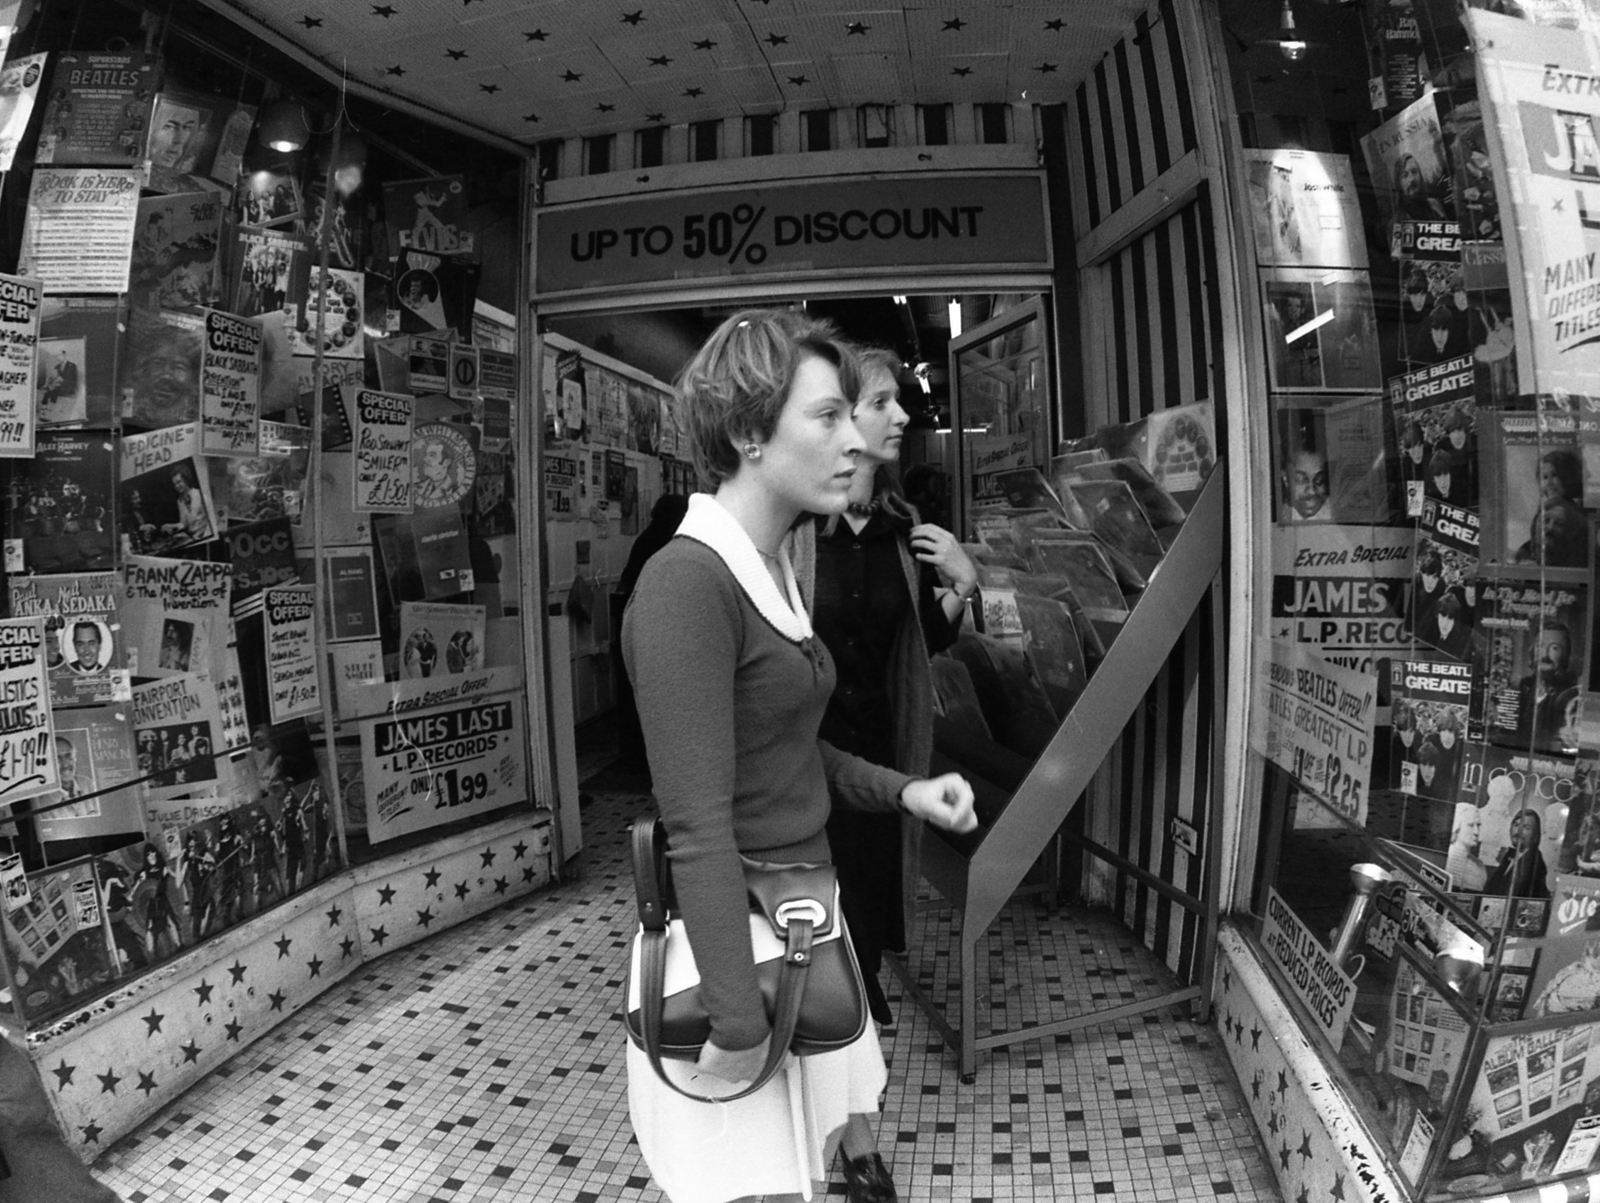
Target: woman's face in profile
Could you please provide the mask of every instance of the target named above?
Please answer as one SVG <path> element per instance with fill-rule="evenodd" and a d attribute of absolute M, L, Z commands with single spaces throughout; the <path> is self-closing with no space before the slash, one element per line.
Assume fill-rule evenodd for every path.
<path fill-rule="evenodd" d="M 758 471 L 764 484 L 800 511 L 818 514 L 839 514 L 846 508 L 849 487 L 865 444 L 851 416 L 851 405 L 844 395 L 837 367 L 818 356 L 803 355 L 771 438 L 763 445 L 761 458 L 746 463 L 740 471 Z"/>

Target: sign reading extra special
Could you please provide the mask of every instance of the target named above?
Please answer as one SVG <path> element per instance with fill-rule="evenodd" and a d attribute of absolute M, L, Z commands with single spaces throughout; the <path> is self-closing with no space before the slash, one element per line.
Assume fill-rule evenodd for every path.
<path fill-rule="evenodd" d="M 359 723 L 369 836 L 374 843 L 528 800 L 526 738 L 521 685 L 514 669 L 490 669 L 458 676 L 351 686 L 344 691 L 358 713 L 386 712 Z"/>
<path fill-rule="evenodd" d="M 1496 179 L 1516 181 L 1501 200 L 1512 207 L 1517 237 L 1505 239 L 1512 269 L 1520 392 L 1589 394 L 1600 365 L 1600 94 L 1600 61 L 1590 34 L 1543 26 L 1477 9 L 1465 17 L 1477 47 Z"/>
<path fill-rule="evenodd" d="M 535 294 L 544 295 L 615 287 L 676 286 L 689 279 L 832 274 L 875 267 L 966 266 L 974 270 L 1009 268 L 1049 270 L 1051 258 L 1041 176 L 1035 172 L 981 177 L 928 175 L 759 184 L 535 209 Z"/>

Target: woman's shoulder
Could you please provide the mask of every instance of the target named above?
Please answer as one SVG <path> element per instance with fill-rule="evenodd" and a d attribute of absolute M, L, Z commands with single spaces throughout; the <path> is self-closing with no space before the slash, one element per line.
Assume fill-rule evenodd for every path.
<path fill-rule="evenodd" d="M 672 539 L 645 564 L 635 584 L 633 602 L 651 607 L 696 608 L 715 603 L 737 608 L 738 590 L 731 572 L 718 554 L 706 544 L 685 536 L 677 536 Z"/>

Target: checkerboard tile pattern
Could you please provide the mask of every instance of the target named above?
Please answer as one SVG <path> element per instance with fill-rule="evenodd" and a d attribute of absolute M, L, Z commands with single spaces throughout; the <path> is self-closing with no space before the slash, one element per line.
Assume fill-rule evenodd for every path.
<path fill-rule="evenodd" d="M 129 1203 L 363 1200 L 386 1203 L 660 1200 L 629 1132 L 618 1007 L 633 911 L 626 827 L 648 802 L 640 794 L 596 793 L 584 809 L 586 847 L 572 881 L 479 916 L 367 966 L 275 1030 L 105 1154 L 95 1168 Z M 905 1200 L 1214 1200 L 1273 1200 L 1279 1197 L 1245 1104 L 1212 1030 L 1171 1012 L 989 1053 L 973 1085 L 960 1084 L 953 1056 L 895 981 L 885 978 L 900 1021 L 882 1037 L 892 1072 L 878 1131 Z M 1120 1000 L 1167 983 L 1164 969 L 1103 912 L 1046 911 L 1033 899 L 1019 899 L 989 937 L 992 971 L 983 1024 L 1002 1026 Z M 950 933 L 947 913 L 928 911 L 910 968 L 933 988 L 943 989 Z M 837 1166 L 825 1193 L 844 1195 Z"/>

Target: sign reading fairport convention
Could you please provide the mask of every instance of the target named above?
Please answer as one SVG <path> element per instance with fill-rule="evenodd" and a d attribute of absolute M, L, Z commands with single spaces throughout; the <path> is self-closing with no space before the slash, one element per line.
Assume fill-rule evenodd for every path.
<path fill-rule="evenodd" d="M 383 713 L 360 723 L 363 774 L 368 786 L 368 829 L 373 843 L 527 800 L 528 793 L 522 696 L 510 670 L 490 669 L 440 681 L 433 679 L 359 685 L 347 690 L 359 713 Z"/>

